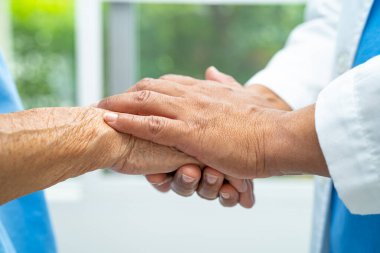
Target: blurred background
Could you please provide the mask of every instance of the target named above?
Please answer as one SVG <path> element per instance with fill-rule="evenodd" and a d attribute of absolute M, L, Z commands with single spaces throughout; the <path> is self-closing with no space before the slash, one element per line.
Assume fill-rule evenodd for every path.
<path fill-rule="evenodd" d="M 302 0 L 210 0 L 206 1 L 176 0 L 166 1 L 36 0 L 0 0 L 0 46 L 12 70 L 25 107 L 65 106 L 86 105 L 96 101 L 101 97 L 125 90 L 137 80 L 143 77 L 156 77 L 168 73 L 176 73 L 203 78 L 204 70 L 211 65 L 234 76 L 243 84 L 256 72 L 264 67 L 272 55 L 283 46 L 290 31 L 303 20 L 304 5 Z M 290 177 L 278 179 L 260 180 L 256 182 L 257 207 L 249 211 L 241 208 L 224 209 L 216 202 L 207 202 L 196 196 L 189 198 L 181 198 L 171 194 L 158 194 L 142 178 L 95 172 L 90 175 L 68 181 L 49 189 L 47 193 L 59 248 L 63 252 L 228 252 L 307 252 L 310 238 L 312 195 L 312 183 L 310 178 Z"/>

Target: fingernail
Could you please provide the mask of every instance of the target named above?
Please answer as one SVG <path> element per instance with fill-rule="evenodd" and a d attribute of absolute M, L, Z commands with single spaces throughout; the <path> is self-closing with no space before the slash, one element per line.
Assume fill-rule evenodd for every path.
<path fill-rule="evenodd" d="M 172 178 L 171 177 L 167 177 L 166 179 L 160 182 L 156 183 L 151 183 L 152 185 L 157 186 L 161 186 L 172 180 Z"/>
<path fill-rule="evenodd" d="M 212 185 L 216 183 L 218 179 L 218 177 L 214 175 L 210 174 L 206 174 L 206 180 L 208 184 Z"/>
<path fill-rule="evenodd" d="M 104 120 L 111 123 L 111 122 L 115 122 L 117 120 L 118 116 L 118 114 L 111 112 L 106 112 L 104 115 Z"/>
<path fill-rule="evenodd" d="M 228 193 L 224 193 L 222 192 L 221 194 L 222 198 L 227 199 L 231 198 L 230 197 L 230 194 Z"/>
<path fill-rule="evenodd" d="M 195 178 L 189 176 L 184 174 L 182 174 L 182 180 L 186 183 L 193 183 L 195 180 Z"/>

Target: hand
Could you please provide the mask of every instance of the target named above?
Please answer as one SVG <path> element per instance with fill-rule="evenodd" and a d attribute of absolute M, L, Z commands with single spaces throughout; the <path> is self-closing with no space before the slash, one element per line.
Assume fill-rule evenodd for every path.
<path fill-rule="evenodd" d="M 167 192 L 172 188 L 173 191 L 182 196 L 190 196 L 196 191 L 201 198 L 212 200 L 219 196 L 219 200 L 222 205 L 230 207 L 240 203 L 240 205 L 246 208 L 252 207 L 255 201 L 253 190 L 253 182 L 249 180 L 237 179 L 224 175 L 218 171 L 209 167 L 202 172 L 199 167 L 190 165 L 191 166 L 185 166 L 176 171 L 174 176 L 175 180 L 173 180 L 173 176 L 169 174 L 155 174 L 146 176 L 149 182 L 158 190 L 162 192 Z M 207 69 L 205 76 L 206 80 L 211 80 L 235 87 L 240 87 L 241 85 L 232 77 L 220 72 L 215 67 L 211 67 Z M 258 94 L 268 97 L 268 103 L 273 101 L 277 102 L 281 98 L 273 99 L 268 95 L 265 86 L 257 90 Z"/>
<path fill-rule="evenodd" d="M 325 162 L 319 146 L 314 123 L 314 106 L 310 106 L 302 110 L 291 112 L 269 109 L 259 104 L 260 100 L 253 94 L 248 93 L 244 88 L 234 88 L 214 82 L 194 79 L 189 77 L 171 75 L 156 79 L 145 79 L 138 83 L 133 91 L 106 99 L 100 102 L 100 107 L 114 111 L 127 113 L 114 113 L 105 115 L 105 121 L 111 126 L 121 132 L 129 133 L 154 142 L 174 147 L 219 170 L 224 174 L 237 178 L 254 178 L 297 173 L 311 173 L 319 175 L 327 175 Z M 254 99 L 258 99 L 258 104 L 253 104 Z"/>
<path fill-rule="evenodd" d="M 253 93 L 249 93 L 243 88 L 237 85 L 233 87 L 229 85 L 218 83 L 214 81 L 203 81 L 188 77 L 169 75 L 157 80 L 151 79 L 145 79 L 138 83 L 131 92 L 111 97 L 100 102 L 99 107 L 114 111 L 145 115 L 154 115 L 162 117 L 149 117 L 124 114 L 120 115 L 116 123 L 108 121 L 109 125 L 122 132 L 131 132 L 142 138 L 147 138 L 159 143 L 173 146 L 196 157 L 224 173 L 228 172 L 230 176 L 242 178 L 264 177 L 270 175 L 265 169 L 262 158 L 263 140 L 264 128 L 255 129 L 255 118 L 263 116 L 255 111 L 262 109 L 255 104 L 265 104 L 265 100 Z M 149 118 L 153 119 L 151 127 L 141 121 Z M 255 147 L 252 153 L 247 153 L 251 146 Z M 228 140 L 224 139 L 224 133 L 230 135 Z M 166 124 L 162 130 L 160 123 Z M 231 137 L 230 133 L 236 134 Z"/>
<path fill-rule="evenodd" d="M 118 145 L 115 143 L 116 148 L 113 149 L 119 150 L 117 160 L 111 166 L 114 171 L 125 174 L 130 174 L 145 175 L 161 173 L 169 173 L 184 165 L 191 164 L 203 167 L 203 165 L 195 159 L 174 148 L 161 145 L 154 143 L 128 135 L 122 135 L 122 142 Z"/>
<path fill-rule="evenodd" d="M 192 165 L 187 165 L 178 169 L 173 176 L 169 174 L 164 174 L 148 175 L 147 178 L 158 191 L 165 192 L 169 191 L 171 187 L 178 194 L 182 196 L 190 196 L 197 190 L 198 195 L 205 199 L 212 200 L 218 197 L 220 202 L 223 206 L 230 207 L 234 206 L 239 203 L 242 206 L 246 208 L 250 208 L 254 205 L 253 185 L 250 180 L 240 180 L 229 178 L 225 180 L 225 175 L 214 169 L 207 167 L 202 171 L 198 166 Z"/>
<path fill-rule="evenodd" d="M 170 172 L 186 164 L 196 164 L 203 167 L 197 160 L 175 149 L 157 144 L 128 135 L 119 133 L 105 124 L 103 118 L 104 110 L 93 108 L 41 108 L 0 115 L 0 145 L 2 149 L 0 153 L 0 199 L 0 205 L 16 198 L 38 190 L 44 189 L 64 180 L 81 175 L 96 169 L 114 167 L 117 171 L 130 174 L 146 174 Z"/>
<path fill-rule="evenodd" d="M 169 174 L 155 174 L 146 176 L 149 182 L 160 192 L 168 192 L 171 188 L 178 194 L 184 196 L 190 196 L 196 191 L 201 198 L 210 199 L 215 199 L 218 195 L 221 204 L 225 206 L 234 206 L 239 202 L 241 206 L 248 208 L 252 207 L 255 201 L 255 197 L 251 188 L 253 189 L 253 182 L 249 180 L 236 179 L 226 176 L 229 180 L 224 183 L 214 184 L 206 181 L 210 173 L 213 178 L 218 178 L 215 182 L 223 182 L 224 175 L 218 171 L 208 167 L 202 172 L 198 166 L 185 166 L 176 171 L 174 176 L 175 180 L 173 182 L 173 176 Z M 290 111 L 291 109 L 282 99 L 266 87 L 259 85 L 254 85 L 245 88 L 250 92 L 259 96 L 261 105 L 270 108 L 276 108 Z M 220 72 L 215 67 L 211 67 L 206 70 L 205 79 L 237 87 L 242 86 L 232 77 Z M 229 196 L 228 200 L 222 196 Z"/>
<path fill-rule="evenodd" d="M 175 173 L 173 182 L 173 176 L 169 174 L 160 174 L 148 175 L 147 178 L 158 191 L 165 192 L 169 191 L 171 187 L 177 194 L 184 196 L 190 196 L 197 190 L 198 195 L 206 199 L 214 199 L 218 197 L 222 205 L 227 206 L 234 206 L 239 202 L 242 206 L 248 208 L 253 206 L 255 199 L 253 193 L 253 182 L 249 180 L 241 180 L 226 176 L 214 169 L 210 168 L 206 168 L 203 172 L 203 177 L 201 170 L 196 166 L 183 166 Z M 249 88 L 252 93 L 259 95 L 255 101 L 268 107 L 279 107 L 289 110 L 289 107 L 281 99 L 268 89 L 260 85 L 256 85 Z M 215 67 L 210 67 L 206 72 L 205 76 L 207 80 L 214 81 L 235 87 L 241 87 L 241 85 L 233 78 L 220 72 Z M 227 180 L 223 184 L 225 176 Z"/>

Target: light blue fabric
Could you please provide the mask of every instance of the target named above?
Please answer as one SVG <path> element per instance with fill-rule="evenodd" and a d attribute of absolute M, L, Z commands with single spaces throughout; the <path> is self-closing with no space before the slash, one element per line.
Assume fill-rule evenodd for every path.
<path fill-rule="evenodd" d="M 6 204 L 0 206 L 0 253 L 48 253 L 56 253 L 56 248 L 48 212 L 43 192 L 37 192 L 12 201 Z M 0 54 L 0 113 L 5 113 L 14 112 L 22 109 L 21 102 L 10 74 L 4 63 L 3 59 Z"/>
<path fill-rule="evenodd" d="M 351 214 L 339 197 L 334 187 L 332 192 L 331 213 L 330 238 L 330 253 L 354 253 L 358 252 L 369 253 L 380 253 L 380 215 L 368 215 L 364 216 Z M 380 55 L 380 0 L 375 0 L 360 42 L 357 52 L 353 67 L 357 66 L 378 55 Z"/>

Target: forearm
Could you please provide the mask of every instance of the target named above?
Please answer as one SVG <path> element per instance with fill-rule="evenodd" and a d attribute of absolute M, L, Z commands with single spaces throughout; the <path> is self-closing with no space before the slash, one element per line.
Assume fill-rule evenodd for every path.
<path fill-rule="evenodd" d="M 276 112 L 276 116 L 272 118 L 272 128 L 267 136 L 265 143 L 266 148 L 265 153 L 264 162 L 273 175 L 308 174 L 324 176 L 329 176 L 329 172 L 321 149 L 319 143 L 315 127 L 315 106 L 313 105 L 300 110 L 289 112 Z"/>
<path fill-rule="evenodd" d="M 117 153 L 115 147 L 119 148 L 123 137 L 105 124 L 102 118 L 103 110 L 91 108 L 41 108 L 10 114 L 0 115 L 0 204 L 34 191 L 43 189 L 66 179 L 77 176 L 100 167 L 112 166 L 116 159 Z"/>

